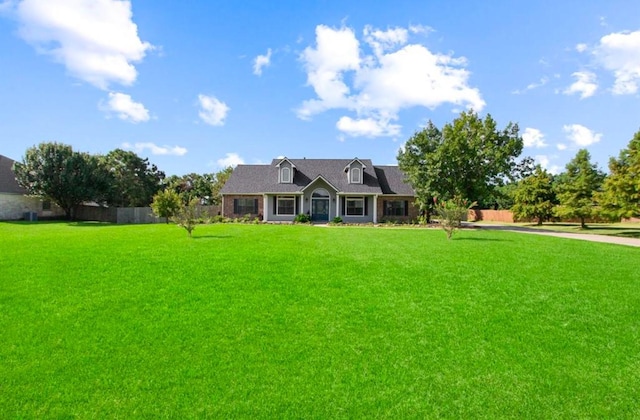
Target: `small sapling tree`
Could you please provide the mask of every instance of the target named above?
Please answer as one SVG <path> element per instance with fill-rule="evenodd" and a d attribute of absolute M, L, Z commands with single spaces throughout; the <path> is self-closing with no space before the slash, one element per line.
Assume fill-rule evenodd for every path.
<path fill-rule="evenodd" d="M 476 202 L 471 203 L 466 199 L 457 196 L 452 199 L 440 201 L 434 200 L 436 212 L 439 218 L 439 222 L 446 234 L 448 239 L 451 239 L 454 232 L 462 226 L 462 221 L 465 220 L 469 210 L 477 204 Z"/>
<path fill-rule="evenodd" d="M 187 232 L 189 237 L 192 237 L 192 232 L 195 228 L 199 221 L 199 207 L 198 209 L 199 201 L 198 197 L 190 200 L 188 204 L 180 208 L 180 209 L 172 219 L 177 225 L 184 228 Z"/>

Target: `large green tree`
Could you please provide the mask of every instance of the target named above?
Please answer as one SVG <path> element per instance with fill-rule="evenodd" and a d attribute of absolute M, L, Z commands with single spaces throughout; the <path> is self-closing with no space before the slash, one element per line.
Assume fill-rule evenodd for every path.
<path fill-rule="evenodd" d="M 605 180 L 603 186 L 603 192 L 597 195 L 598 202 L 602 209 L 604 215 L 611 218 L 640 217 L 640 131 L 637 131 L 627 147 L 621 151 L 617 159 L 611 158 L 609 164 L 609 174 Z"/>
<path fill-rule="evenodd" d="M 101 163 L 110 174 L 112 178 L 107 201 L 110 206 L 119 207 L 147 207 L 152 201 L 154 195 L 162 188 L 162 182 L 165 177 L 164 172 L 158 170 L 157 166 L 149 162 L 147 158 L 142 158 L 133 152 L 120 149 L 116 149 L 103 156 L 100 159 Z"/>
<path fill-rule="evenodd" d="M 581 228 L 586 228 L 585 219 L 595 216 L 597 212 L 595 195 L 601 187 L 605 176 L 603 172 L 598 169 L 596 164 L 591 163 L 591 157 L 589 153 L 586 149 L 580 149 L 575 156 L 566 166 L 566 170 L 558 176 L 554 185 L 558 204 L 554 210 L 555 214 L 560 217 L 573 218 L 579 218 L 581 223 Z"/>
<path fill-rule="evenodd" d="M 21 162 L 15 162 L 14 169 L 18 184 L 25 188 L 29 194 L 51 200 L 65 211 L 67 218 L 74 219 L 77 207 L 84 202 L 92 201 L 100 203 L 104 202 L 109 184 L 109 176 L 101 167 L 96 157 L 88 154 L 73 151 L 72 146 L 54 142 L 45 142 L 28 149 Z"/>
<path fill-rule="evenodd" d="M 539 226 L 553 215 L 553 209 L 555 205 L 555 197 L 553 189 L 553 176 L 539 166 L 537 166 L 533 174 L 519 181 L 513 193 L 514 204 L 511 210 L 516 219 L 525 220 L 536 219 Z"/>
<path fill-rule="evenodd" d="M 196 197 L 201 205 L 215 205 L 220 204 L 221 200 L 220 191 L 228 179 L 232 171 L 232 167 L 228 167 L 218 172 L 209 174 L 202 174 L 192 173 L 179 177 L 174 175 L 165 180 L 168 187 L 180 195 L 185 206 Z"/>
<path fill-rule="evenodd" d="M 498 129 L 495 120 L 488 114 L 483 120 L 473 111 L 462 112 L 452 123 L 447 124 L 440 130 L 430 121 L 423 130 L 414 134 L 399 152 L 397 157 L 399 165 L 416 192 L 418 202 L 423 210 L 430 210 L 433 199 L 446 200 L 459 197 L 478 202 L 482 207 L 492 203 L 496 188 L 502 185 L 511 175 L 517 164 L 515 160 L 520 154 L 524 145 L 517 124 L 510 123 L 503 129 Z"/>

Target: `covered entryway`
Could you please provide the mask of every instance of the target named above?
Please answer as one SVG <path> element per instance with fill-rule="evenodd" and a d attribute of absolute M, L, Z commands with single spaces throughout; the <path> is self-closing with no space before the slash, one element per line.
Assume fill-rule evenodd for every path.
<path fill-rule="evenodd" d="M 328 191 L 322 188 L 319 188 L 313 191 L 311 199 L 311 221 L 329 221 L 330 201 L 330 195 Z"/>

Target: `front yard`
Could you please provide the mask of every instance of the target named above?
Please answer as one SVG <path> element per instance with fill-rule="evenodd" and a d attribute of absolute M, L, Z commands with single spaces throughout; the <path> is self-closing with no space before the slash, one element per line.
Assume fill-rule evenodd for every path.
<path fill-rule="evenodd" d="M 88 223 L 0 223 L 0 412 L 5 417 L 217 417 L 288 418 L 437 417 L 640 417 L 640 249 L 500 231 L 460 231 L 451 241 L 438 229 L 323 228 L 293 225 L 198 225 L 191 240 L 175 225 L 120 226 Z"/>

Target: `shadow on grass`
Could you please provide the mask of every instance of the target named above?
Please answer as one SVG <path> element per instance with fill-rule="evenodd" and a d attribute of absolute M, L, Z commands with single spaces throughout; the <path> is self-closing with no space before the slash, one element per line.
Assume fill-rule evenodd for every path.
<path fill-rule="evenodd" d="M 198 236 L 194 236 L 191 238 L 195 240 L 206 239 L 228 239 L 234 237 L 230 235 L 200 235 Z"/>
<path fill-rule="evenodd" d="M 511 240 L 510 240 L 491 238 L 468 237 L 458 237 L 454 236 L 451 240 L 460 241 L 468 241 L 489 242 L 511 242 Z"/>

